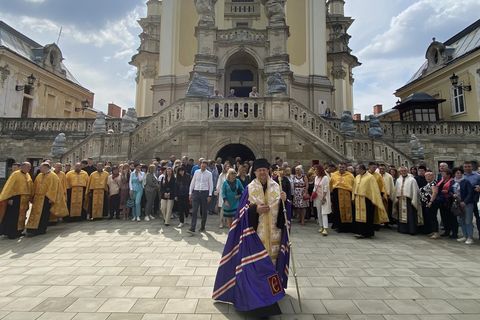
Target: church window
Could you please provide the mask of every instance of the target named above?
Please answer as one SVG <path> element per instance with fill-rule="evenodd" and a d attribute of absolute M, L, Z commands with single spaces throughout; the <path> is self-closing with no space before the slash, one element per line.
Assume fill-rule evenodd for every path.
<path fill-rule="evenodd" d="M 460 85 L 454 88 L 453 89 L 453 98 L 452 100 L 453 114 L 458 114 L 463 113 L 466 111 L 465 102 L 464 91 L 462 86 L 460 83 Z"/>

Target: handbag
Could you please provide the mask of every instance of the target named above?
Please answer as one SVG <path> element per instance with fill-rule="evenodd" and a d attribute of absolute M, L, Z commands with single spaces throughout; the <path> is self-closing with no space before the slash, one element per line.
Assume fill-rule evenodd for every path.
<path fill-rule="evenodd" d="M 462 208 L 462 207 L 457 199 L 455 199 L 452 204 L 451 209 L 452 214 L 457 217 L 462 216 L 465 214 L 464 208 Z"/>
<path fill-rule="evenodd" d="M 303 200 L 310 200 L 310 195 L 307 194 L 309 193 L 303 195 Z"/>
<path fill-rule="evenodd" d="M 135 203 L 134 199 L 128 199 L 126 205 L 128 208 L 133 208 L 135 207 Z"/>
<path fill-rule="evenodd" d="M 311 198 L 312 202 L 314 200 L 318 197 L 318 194 L 314 191 L 315 192 L 312 192 Z"/>

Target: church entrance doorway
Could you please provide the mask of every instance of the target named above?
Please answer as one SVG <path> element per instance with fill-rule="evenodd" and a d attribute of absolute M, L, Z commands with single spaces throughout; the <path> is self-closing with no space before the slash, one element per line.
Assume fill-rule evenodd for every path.
<path fill-rule="evenodd" d="M 227 62 L 226 66 L 225 79 L 226 80 L 225 87 L 225 97 L 229 96 L 230 89 L 235 89 L 235 97 L 248 97 L 254 86 L 258 87 L 258 66 L 254 58 L 249 54 L 245 52 L 238 52 L 231 56 Z"/>
<path fill-rule="evenodd" d="M 217 154 L 216 158 L 220 157 L 224 163 L 227 159 L 233 164 L 235 163 L 235 158 L 240 157 L 244 161 L 252 161 L 256 159 L 255 155 L 251 149 L 246 146 L 242 144 L 229 144 L 220 149 Z"/>

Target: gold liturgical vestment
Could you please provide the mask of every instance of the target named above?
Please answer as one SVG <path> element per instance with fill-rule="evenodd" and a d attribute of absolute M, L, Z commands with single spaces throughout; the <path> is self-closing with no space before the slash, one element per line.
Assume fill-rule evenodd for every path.
<path fill-rule="evenodd" d="M 19 214 L 17 226 L 17 230 L 21 231 L 25 228 L 26 214 L 29 208 L 29 202 L 33 195 L 33 182 L 29 173 L 24 173 L 20 169 L 11 174 L 2 190 L 0 194 L 0 202 L 5 203 L 0 210 L 0 222 L 3 221 L 4 216 L 6 212 L 7 206 L 7 201 L 12 198 L 16 196 L 20 196 L 20 201 Z"/>
<path fill-rule="evenodd" d="M 276 265 L 276 261 L 280 249 L 282 230 L 276 227 L 278 215 L 280 199 L 280 187 L 276 182 L 269 178 L 267 181 L 267 188 L 265 192 L 261 183 L 258 179 L 253 180 L 247 187 L 249 194 L 249 203 L 258 205 L 265 204 L 270 206 L 270 211 L 267 213 L 259 215 L 259 223 L 257 229 L 257 233 L 269 255 L 274 265 Z"/>
<path fill-rule="evenodd" d="M 55 173 L 59 179 L 59 187 L 58 198 L 56 204 L 58 209 L 56 211 L 50 218 L 51 221 L 56 221 L 57 216 L 58 217 L 65 217 L 69 215 L 67 206 L 66 201 L 66 175 L 63 171 L 57 172 L 59 173 L 53 172 L 54 173 Z"/>
<path fill-rule="evenodd" d="M 340 214 L 340 218 L 342 223 L 352 223 L 352 192 L 355 178 L 350 172 L 346 172 L 342 174 L 337 170 L 330 175 L 330 189 L 332 193 L 337 188 Z"/>
<path fill-rule="evenodd" d="M 102 218 L 104 205 L 105 192 L 108 191 L 108 185 L 107 183 L 109 174 L 105 171 L 100 172 L 96 171 L 90 175 L 88 183 L 86 195 L 88 200 L 87 205 L 89 204 L 88 201 L 92 201 L 91 206 L 91 218 Z M 92 195 L 91 200 L 89 196 L 92 191 Z"/>
<path fill-rule="evenodd" d="M 66 175 L 66 188 L 70 190 L 70 199 L 69 208 L 70 217 L 81 217 L 82 209 L 84 201 L 84 188 L 86 189 L 88 182 L 89 178 L 88 173 L 82 170 L 78 173 L 71 169 Z"/>
<path fill-rule="evenodd" d="M 38 229 L 44 205 L 44 201 L 50 201 L 51 205 L 50 209 L 50 213 L 57 213 L 59 209 L 58 201 L 59 185 L 59 180 L 57 175 L 53 172 L 47 173 L 39 173 L 35 179 L 34 184 L 34 194 L 31 212 L 30 213 L 26 227 L 29 229 L 35 230 Z"/>
<path fill-rule="evenodd" d="M 357 175 L 355 178 L 353 197 L 355 204 L 356 221 L 366 223 L 367 219 L 366 203 L 365 199 L 369 199 L 375 207 L 374 224 L 380 224 L 388 222 L 389 220 L 387 215 L 376 179 L 373 175 L 367 172 L 362 175 Z"/>

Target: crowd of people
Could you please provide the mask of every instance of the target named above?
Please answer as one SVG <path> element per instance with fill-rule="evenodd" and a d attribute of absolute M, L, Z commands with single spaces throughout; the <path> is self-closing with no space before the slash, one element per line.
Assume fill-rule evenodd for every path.
<path fill-rule="evenodd" d="M 178 159 L 172 155 L 169 160 L 153 159 L 149 165 L 131 161 L 115 165 L 110 162 L 95 162 L 90 158 L 73 165 L 54 163 L 47 159 L 37 168 L 32 170 L 30 163 L 14 164 L 13 170 L 0 195 L 0 233 L 14 239 L 23 235 L 32 236 L 46 233 L 48 225 L 60 222 L 103 219 L 121 219 L 135 221 L 160 219 L 166 228 L 178 218 L 177 228 L 185 227 L 187 218 L 192 215 L 187 232 L 194 235 L 197 231 L 197 220 L 200 219 L 200 232 L 204 232 L 208 216 L 218 215 L 219 228 L 230 227 L 236 214 L 239 201 L 248 184 L 256 178 L 252 167 L 253 161 L 243 161 L 238 157 L 233 161 L 182 158 Z M 277 157 L 270 169 L 270 177 L 279 184 L 293 208 L 293 215 L 300 225 L 317 221 L 320 234 L 327 237 L 332 231 L 353 233 L 357 238 L 370 238 L 382 227 L 391 228 L 396 227 L 399 232 L 414 235 L 418 233 L 427 234 L 433 239 L 449 237 L 468 244 L 473 244 L 473 216 L 480 231 L 477 201 L 480 193 L 480 174 L 476 172 L 476 163 L 467 161 L 460 167 L 450 169 L 446 163 L 439 164 L 438 175 L 422 165 L 410 168 L 389 166 L 372 162 L 368 164 L 333 163 L 315 164 L 307 169 L 298 162 L 290 164 Z"/>

